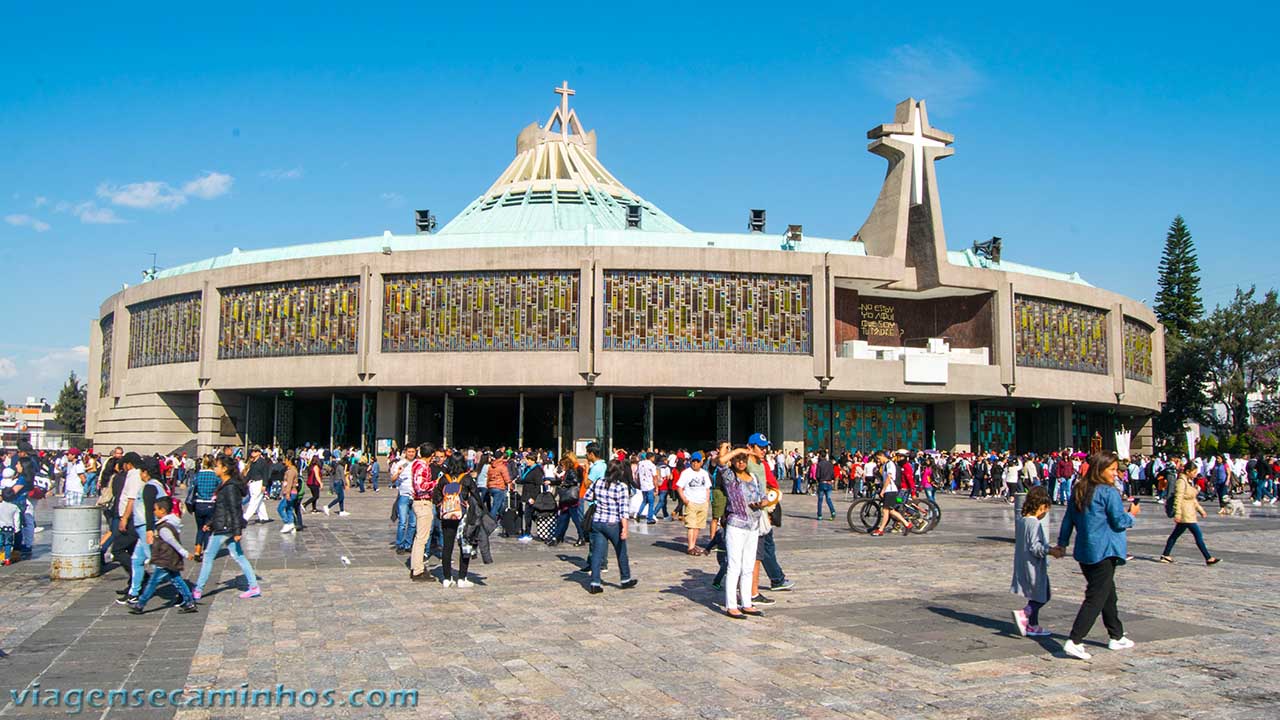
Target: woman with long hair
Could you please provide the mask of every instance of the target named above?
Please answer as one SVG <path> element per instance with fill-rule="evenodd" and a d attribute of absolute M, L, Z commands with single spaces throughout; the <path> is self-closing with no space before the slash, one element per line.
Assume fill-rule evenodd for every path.
<path fill-rule="evenodd" d="M 225 546 L 244 574 L 249 588 L 239 596 L 242 600 L 261 596 L 256 576 L 240 545 L 241 536 L 246 523 L 242 512 L 243 493 L 238 465 L 235 459 L 222 455 L 215 459 L 213 469 L 220 481 L 216 493 L 212 517 L 206 529 L 212 533 L 204 557 L 193 594 L 196 600 L 201 599 L 203 588 L 210 578 L 219 551 Z"/>
<path fill-rule="evenodd" d="M 212 518 L 216 491 L 221 482 L 214 470 L 214 456 L 207 454 L 201 458 L 200 469 L 191 482 L 193 486 L 193 512 L 198 530 L 193 555 L 196 562 L 203 561 L 203 551 L 209 542 L 210 533 L 207 528 Z"/>
<path fill-rule="evenodd" d="M 1081 644 L 1101 614 L 1110 639 L 1108 647 L 1114 651 L 1132 648 L 1135 644 L 1126 637 L 1117 609 L 1116 568 L 1125 563 L 1127 554 L 1126 530 L 1132 526 L 1141 509 L 1136 501 L 1125 508 L 1115 480 L 1119 459 L 1113 451 L 1101 450 L 1089 455 L 1087 473 L 1075 483 L 1059 533 L 1057 546 L 1053 550 L 1053 557 L 1062 558 L 1074 530 L 1077 534 L 1072 556 L 1079 564 L 1086 581 L 1085 597 L 1073 624 L 1064 652 L 1079 659 L 1088 660 L 1092 657 Z"/>
<path fill-rule="evenodd" d="M 468 470 L 464 456 L 456 450 L 448 457 L 441 469 L 443 474 L 436 483 L 432 495 L 432 501 L 439 513 L 442 542 L 442 570 L 441 581 L 444 587 L 470 588 L 474 585 L 466 578 L 473 549 L 459 534 L 464 521 L 483 511 L 482 501 L 475 484 L 472 472 Z M 455 574 L 452 565 L 455 544 L 459 549 L 459 564 Z"/>
<path fill-rule="evenodd" d="M 310 504 L 312 513 L 318 513 L 317 503 L 320 495 L 323 473 L 322 462 L 318 455 L 313 457 L 310 465 L 307 471 L 306 484 L 311 496 L 310 498 L 302 503 L 302 507 Z"/>
<path fill-rule="evenodd" d="M 631 576 L 627 549 L 628 525 L 630 517 L 630 488 L 631 470 L 627 461 L 615 460 L 609 462 L 604 478 L 593 483 L 584 497 L 585 502 L 596 503 L 590 531 L 590 562 L 591 576 L 588 590 L 594 595 L 603 592 L 601 569 L 610 543 L 614 546 L 620 577 L 620 587 L 625 590 L 636 586 L 637 580 Z"/>
<path fill-rule="evenodd" d="M 297 528 L 294 521 L 293 510 L 299 488 L 299 474 L 292 454 L 287 454 L 282 458 L 285 469 L 280 490 L 280 498 L 277 510 L 283 525 L 280 532 L 284 534 L 296 532 Z"/>
<path fill-rule="evenodd" d="M 748 451 L 743 447 L 730 452 L 722 460 L 721 481 L 727 500 L 725 519 L 725 541 L 727 556 L 727 572 L 723 584 L 725 591 L 725 613 L 733 619 L 764 615 L 753 604 L 752 583 L 760 532 L 762 495 L 747 467 Z"/>
<path fill-rule="evenodd" d="M 1176 486 L 1169 491 L 1174 493 L 1172 499 L 1175 527 L 1168 538 L 1163 551 L 1159 559 L 1160 563 L 1173 563 L 1172 552 L 1178 538 L 1186 531 L 1190 531 L 1207 565 L 1217 564 L 1219 559 L 1211 555 L 1206 546 L 1198 522 L 1198 518 L 1208 516 L 1197 499 L 1198 492 L 1194 482 L 1196 471 L 1194 464 L 1188 463 L 1178 474 Z"/>
<path fill-rule="evenodd" d="M 582 480 L 582 475 L 575 453 L 569 452 L 562 457 L 557 474 L 557 515 L 551 538 L 547 542 L 547 546 L 556 546 L 564 541 L 570 521 L 572 521 L 577 531 L 576 547 L 585 542 L 581 525 L 581 512 L 579 490 Z"/>

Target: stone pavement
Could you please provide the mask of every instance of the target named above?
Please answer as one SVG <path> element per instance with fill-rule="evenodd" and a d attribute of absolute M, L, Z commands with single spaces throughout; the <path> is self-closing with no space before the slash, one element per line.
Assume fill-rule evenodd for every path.
<path fill-rule="evenodd" d="M 668 718 L 980 718 L 1155 717 L 1274 718 L 1280 714 L 1277 590 L 1280 511 L 1250 508 L 1250 518 L 1210 518 L 1203 524 L 1209 548 L 1225 561 L 1212 569 L 1201 564 L 1190 537 L 1181 539 L 1172 567 L 1154 562 L 1171 523 L 1153 503 L 1131 533 L 1133 560 L 1119 574 L 1121 612 L 1136 649 L 1108 652 L 1100 622 L 1092 637 L 1093 662 L 1066 659 L 1058 650 L 1083 593 L 1083 579 L 1070 560 L 1051 564 L 1054 599 L 1041 614 L 1055 636 L 1038 642 L 1016 636 L 1008 614 L 1023 603 L 1009 592 L 1012 509 L 995 503 L 942 496 L 943 523 L 929 536 L 875 538 L 850 532 L 846 523 L 812 520 L 812 497 L 783 496 L 787 515 L 778 539 L 780 561 L 797 588 L 778 594 L 763 618 L 732 622 L 718 613 L 722 595 L 709 587 L 716 561 L 683 555 L 682 529 L 669 522 L 635 528 L 630 544 L 637 589 L 618 590 L 616 570 L 606 574 L 606 593 L 593 597 L 584 590 L 584 548 L 496 541 L 494 565 L 472 564 L 474 588 L 462 590 L 408 582 L 404 561 L 389 549 L 391 494 L 350 495 L 351 517 L 306 515 L 307 532 L 282 537 L 278 522 L 248 528 L 244 543 L 262 580 L 264 598 L 242 602 L 231 589 L 242 582 L 236 565 L 223 558 L 204 602 L 199 615 L 180 615 L 157 600 L 141 618 L 112 603 L 123 576 L 117 569 L 99 580 L 52 584 L 47 579 L 47 556 L 0 570 L 0 643 L 9 656 L 0 660 L 0 717 L 67 717 L 65 708 L 16 707 L 7 691 L 27 688 L 182 689 L 190 696 L 202 690 L 335 688 L 333 707 L 184 708 L 92 710 L 86 716 L 118 718 L 313 718 L 317 717 L 570 718 L 601 716 Z M 414 710 L 343 706 L 348 692 L 418 690 Z"/>

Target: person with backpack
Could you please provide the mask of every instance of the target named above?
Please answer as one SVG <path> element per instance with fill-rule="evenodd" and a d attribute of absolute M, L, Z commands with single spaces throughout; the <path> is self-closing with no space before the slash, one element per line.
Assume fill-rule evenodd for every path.
<path fill-rule="evenodd" d="M 1221 562 L 1219 558 L 1211 556 L 1205 544 L 1202 533 L 1198 525 L 1198 517 L 1207 517 L 1207 513 L 1200 504 L 1197 497 L 1198 492 L 1194 480 L 1194 465 L 1190 465 L 1178 475 L 1174 488 L 1169 491 L 1165 506 L 1166 515 L 1175 521 L 1175 527 L 1168 538 L 1159 559 L 1160 563 L 1169 564 L 1173 563 L 1172 552 L 1178 538 L 1186 531 L 1190 531 L 1207 565 L 1211 566 Z"/>
<path fill-rule="evenodd" d="M 435 484 L 432 493 L 432 501 L 439 512 L 443 547 L 441 580 L 443 587 L 471 588 L 474 584 L 466 579 L 473 548 L 465 539 L 459 540 L 460 525 L 470 516 L 483 511 L 483 502 L 476 486 L 473 474 L 468 471 L 466 460 L 460 452 L 455 451 L 444 464 L 441 478 Z M 455 544 L 459 547 L 459 562 L 456 575 L 452 568 L 453 552 Z"/>
<path fill-rule="evenodd" d="M 152 550 L 153 572 L 146 586 L 136 601 L 129 603 L 130 613 L 138 615 L 143 614 L 145 606 L 165 581 L 169 581 L 180 597 L 179 613 L 197 613 L 195 598 L 182 576 L 185 559 L 192 556 L 181 544 L 181 519 L 175 514 L 170 512 L 171 506 L 162 502 L 154 505 L 156 541 Z"/>
<path fill-rule="evenodd" d="M 240 567 L 246 579 L 249 588 L 238 596 L 243 599 L 260 597 L 261 593 L 254 570 L 242 550 L 240 541 L 244 528 L 247 524 L 242 511 L 243 493 L 237 460 L 224 454 L 214 460 L 214 470 L 220 481 L 216 493 L 213 513 L 208 528 L 211 533 L 209 545 L 206 550 L 193 594 L 195 600 L 201 600 L 203 588 L 210 578 L 219 552 L 225 545 L 230 555 Z"/>

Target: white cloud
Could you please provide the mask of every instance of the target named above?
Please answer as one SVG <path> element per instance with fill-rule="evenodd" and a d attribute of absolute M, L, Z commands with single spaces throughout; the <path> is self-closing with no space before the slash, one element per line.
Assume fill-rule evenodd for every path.
<path fill-rule="evenodd" d="M 112 204 L 141 209 L 155 209 L 172 210 L 186 203 L 187 197 L 166 183 L 158 181 L 146 181 L 120 186 L 113 186 L 102 183 L 97 189 L 98 197 L 109 200 Z"/>
<path fill-rule="evenodd" d="M 262 171 L 258 174 L 262 177 L 274 180 L 290 180 L 302 178 L 305 173 L 301 167 L 297 167 L 290 169 L 270 169 Z"/>
<path fill-rule="evenodd" d="M 18 371 L 16 363 L 11 358 L 5 357 L 0 357 L 0 380 L 12 379 L 18 375 Z"/>
<path fill-rule="evenodd" d="M 34 207 L 38 208 L 41 207 L 49 202 L 47 197 L 41 196 L 37 196 L 34 201 Z"/>
<path fill-rule="evenodd" d="M 229 192 L 233 183 L 233 179 L 230 175 L 208 170 L 205 174 L 185 184 L 182 189 L 185 195 L 207 200 L 221 196 Z"/>
<path fill-rule="evenodd" d="M 39 379 L 65 379 L 71 371 L 75 371 L 78 377 L 83 381 L 86 377 L 89 353 L 89 348 L 85 345 L 78 345 L 67 348 L 53 350 L 36 359 L 32 364 L 35 370 L 35 376 Z"/>
<path fill-rule="evenodd" d="M 11 214 L 4 217 L 4 221 L 8 224 L 17 227 L 29 227 L 38 232 L 42 233 L 48 231 L 51 227 L 49 224 L 31 216 L 23 214 Z"/>
<path fill-rule="evenodd" d="M 68 209 L 78 217 L 83 224 L 118 224 L 128 222 L 116 215 L 111 208 L 99 208 L 94 202 L 84 202 Z M 64 203 L 59 203 L 60 208 Z"/>
<path fill-rule="evenodd" d="M 898 101 L 910 97 L 927 100 L 931 113 L 940 110 L 944 113 L 962 106 L 986 85 L 986 78 L 974 62 L 958 51 L 945 45 L 936 45 L 928 47 L 907 44 L 893 48 L 886 59 L 866 63 L 863 69 L 867 81 L 889 100 Z"/>
<path fill-rule="evenodd" d="M 396 192 L 385 192 L 380 195 L 381 199 L 391 207 L 399 207 L 403 205 L 406 199 L 400 194 Z"/>

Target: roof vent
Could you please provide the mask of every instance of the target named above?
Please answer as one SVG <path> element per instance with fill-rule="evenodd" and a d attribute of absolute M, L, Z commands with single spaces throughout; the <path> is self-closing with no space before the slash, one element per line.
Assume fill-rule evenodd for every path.
<path fill-rule="evenodd" d="M 633 228 L 640 229 L 642 218 L 640 205 L 635 203 L 630 203 L 626 205 L 626 227 L 629 229 Z"/>
<path fill-rule="evenodd" d="M 766 211 L 763 209 L 750 209 L 749 216 L 748 231 L 754 233 L 761 233 L 765 232 L 766 222 Z"/>

